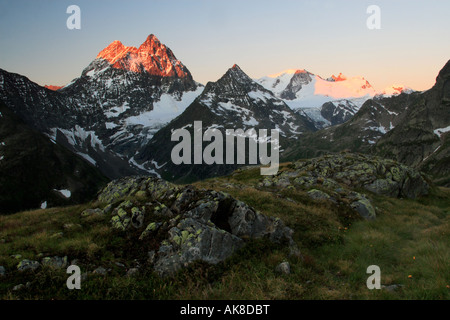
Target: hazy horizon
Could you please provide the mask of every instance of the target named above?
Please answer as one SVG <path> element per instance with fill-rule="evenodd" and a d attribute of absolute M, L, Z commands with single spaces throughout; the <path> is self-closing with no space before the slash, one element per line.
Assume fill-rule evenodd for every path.
<path fill-rule="evenodd" d="M 305 69 L 325 78 L 342 73 L 348 77 L 363 76 L 377 91 L 392 85 L 404 85 L 417 90 L 426 90 L 432 87 L 439 71 L 450 58 L 450 43 L 447 39 L 450 28 L 450 20 L 446 16 L 450 10 L 450 2 L 438 1 L 284 1 L 169 1 L 64 1 L 47 0 L 35 1 L 17 0 L 13 1 L 1 0 L 0 5 L 0 68 L 23 75 L 41 85 L 64 85 L 80 75 L 83 69 L 112 41 L 119 40 L 126 46 L 139 46 L 149 34 L 155 34 L 161 42 L 168 46 L 190 71 L 196 81 L 205 84 L 209 81 L 216 81 L 236 62 L 250 77 L 257 78 L 281 72 L 287 69 Z M 67 7 L 74 4 L 81 8 L 81 30 L 70 30 L 66 27 Z M 381 8 L 381 30 L 369 30 L 365 22 L 370 15 L 366 12 L 367 6 L 375 4 Z"/>

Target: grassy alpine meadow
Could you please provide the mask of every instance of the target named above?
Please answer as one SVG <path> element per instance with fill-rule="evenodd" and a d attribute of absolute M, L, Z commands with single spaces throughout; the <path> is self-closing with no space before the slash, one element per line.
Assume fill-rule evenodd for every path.
<path fill-rule="evenodd" d="M 391 198 L 378 195 L 370 195 L 378 216 L 372 221 L 365 220 L 346 207 L 321 200 L 312 200 L 304 191 L 293 188 L 262 189 L 257 186 L 261 177 L 258 168 L 249 168 L 225 177 L 211 179 L 195 183 L 196 187 L 226 192 L 266 215 L 281 218 L 294 232 L 293 238 L 300 250 L 301 256 L 290 256 L 287 247 L 264 240 L 249 240 L 247 245 L 223 262 L 213 265 L 197 261 L 171 277 L 162 278 L 143 262 L 136 275 L 128 272 L 136 263 L 135 258 L 143 248 L 130 237 L 110 228 L 110 216 L 94 215 L 82 218 L 80 214 L 84 209 L 100 207 L 101 203 L 93 202 L 83 205 L 22 212 L 0 217 L 0 264 L 6 271 L 0 282 L 0 299 L 242 299 L 325 300 L 348 299 L 364 300 L 393 299 L 421 299 L 450 300 L 450 189 L 441 187 L 432 189 L 429 195 L 413 200 Z M 66 283 L 69 276 L 65 268 L 42 267 L 30 272 L 17 272 L 17 266 L 22 259 L 39 260 L 50 256 L 67 257 L 68 264 L 79 264 L 82 273 L 80 290 L 68 290 Z M 367 289 L 367 279 L 372 275 L 366 269 L 374 265 L 380 268 L 381 289 Z M 290 274 L 283 274 L 276 270 L 281 262 L 290 262 Z M 103 273 L 99 266 L 106 268 Z M 280 167 L 283 171 L 287 164 Z"/>

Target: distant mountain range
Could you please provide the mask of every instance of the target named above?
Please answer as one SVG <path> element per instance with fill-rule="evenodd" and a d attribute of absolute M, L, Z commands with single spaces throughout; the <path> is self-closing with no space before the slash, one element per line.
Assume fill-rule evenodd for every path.
<path fill-rule="evenodd" d="M 131 175 L 156 175 L 172 181 L 186 182 L 229 173 L 240 165 L 175 165 L 169 157 L 175 142 L 170 139 L 174 129 L 185 128 L 192 133 L 194 121 L 202 121 L 203 129 L 215 128 L 224 133 L 226 129 L 279 129 L 282 157 L 286 160 L 345 150 L 375 153 L 421 168 L 433 175 L 442 183 L 448 184 L 449 162 L 447 134 L 450 129 L 448 63 L 441 71 L 433 88 L 424 92 L 417 92 L 400 84 L 377 92 L 364 77 L 347 77 L 341 74 L 324 78 L 305 70 L 288 70 L 275 75 L 252 80 L 237 64 L 232 67 L 219 79 L 204 86 L 194 80 L 186 66 L 176 58 L 173 52 L 152 34 L 138 48 L 126 46 L 119 41 L 114 41 L 99 53 L 93 61 L 82 71 L 80 76 L 62 88 L 49 85 L 42 87 L 23 76 L 0 69 L 0 100 L 24 124 L 19 128 L 43 134 L 52 145 L 68 149 L 70 155 L 89 165 L 95 175 L 111 179 Z M 0 145 L 0 172 L 9 159 L 8 145 Z M 59 182 L 45 187 L 48 192 L 60 188 L 75 191 Z M 0 128 L 6 124 L 5 117 L 0 119 Z"/>
<path fill-rule="evenodd" d="M 216 82 L 209 82 L 199 97 L 179 116 L 158 132 L 137 157 L 138 161 L 146 165 L 153 163 L 154 169 L 161 173 L 163 178 L 170 180 L 186 182 L 228 173 L 237 168 L 237 165 L 175 165 L 171 160 L 171 151 L 176 143 L 171 141 L 171 133 L 178 128 L 186 128 L 193 133 L 193 127 L 194 121 L 202 121 L 203 132 L 211 128 L 215 128 L 221 131 L 225 137 L 225 129 L 241 129 L 245 131 L 252 128 L 257 129 L 279 129 L 281 141 L 294 140 L 303 133 L 316 130 L 313 121 L 306 116 L 291 110 L 284 101 L 278 98 L 270 91 L 266 89 L 248 77 L 238 66 L 234 65 Z"/>
<path fill-rule="evenodd" d="M 295 144 L 290 145 L 284 154 L 284 160 L 318 156 L 317 155 L 325 153 L 346 150 L 376 154 L 387 158 L 391 158 L 408 165 L 419 168 L 430 175 L 438 183 L 444 185 L 450 185 L 450 133 L 450 79 L 450 60 L 442 69 L 436 79 L 435 85 L 430 89 L 424 92 L 418 92 L 404 93 L 387 97 L 380 95 L 366 101 L 355 115 L 347 122 L 312 133 L 302 135 Z"/>

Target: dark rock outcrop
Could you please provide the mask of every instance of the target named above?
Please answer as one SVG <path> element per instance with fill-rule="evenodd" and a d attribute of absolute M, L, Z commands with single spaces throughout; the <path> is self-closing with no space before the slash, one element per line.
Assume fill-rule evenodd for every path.
<path fill-rule="evenodd" d="M 373 193 L 394 197 L 413 199 L 428 194 L 430 186 L 426 180 L 419 171 L 392 160 L 366 155 L 349 153 L 333 154 L 307 160 L 302 160 L 293 163 L 291 170 L 286 170 L 273 177 L 267 177 L 258 185 L 262 187 L 296 187 L 308 190 L 308 195 L 314 200 L 349 203 L 351 208 L 357 212 L 365 219 L 374 219 L 376 214 L 368 196 L 352 190 L 363 189 Z"/>
<path fill-rule="evenodd" d="M 292 230 L 284 225 L 280 219 L 265 216 L 249 206 L 225 193 L 208 190 L 199 190 L 191 186 L 182 187 L 173 185 L 161 179 L 149 177 L 131 177 L 117 180 L 110 183 L 98 196 L 98 200 L 106 205 L 109 212 L 111 203 L 114 208 L 111 213 L 111 226 L 121 232 L 137 233 L 139 241 L 143 242 L 159 239 L 156 248 L 154 270 L 162 276 L 171 275 L 177 271 L 195 261 L 202 261 L 213 264 L 220 262 L 231 256 L 238 249 L 243 247 L 247 240 L 265 238 L 277 243 L 285 243 L 295 249 L 295 244 L 292 239 Z"/>

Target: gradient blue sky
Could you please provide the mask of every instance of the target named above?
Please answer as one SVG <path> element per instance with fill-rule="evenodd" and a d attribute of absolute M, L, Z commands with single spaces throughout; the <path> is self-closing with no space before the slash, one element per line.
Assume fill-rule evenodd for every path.
<path fill-rule="evenodd" d="M 120 40 L 124 45 L 139 46 L 151 32 L 170 48 L 192 73 L 195 80 L 200 82 L 215 81 L 236 62 L 251 78 L 277 73 L 286 69 L 304 69 L 324 77 L 341 72 L 348 76 L 362 75 L 378 90 L 393 84 L 403 84 L 418 90 L 426 90 L 432 86 L 439 71 L 450 58 L 450 0 L 388 0 L 384 1 L 344 0 L 303 1 L 299 0 L 239 0 L 224 1 L 212 0 L 131 0 L 127 1 L 111 0 L 0 0 L 0 68 L 23 75 L 40 84 L 64 85 L 79 75 L 101 50 L 114 40 Z M 66 29 L 66 7 L 76 3 L 81 9 L 81 30 Z M 366 27 L 367 7 L 376 3 L 381 9 L 381 30 L 370 30 Z"/>

